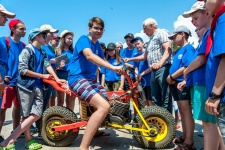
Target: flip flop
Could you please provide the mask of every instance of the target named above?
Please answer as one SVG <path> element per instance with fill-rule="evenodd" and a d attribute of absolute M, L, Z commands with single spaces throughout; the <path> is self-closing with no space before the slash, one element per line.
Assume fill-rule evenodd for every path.
<path fill-rule="evenodd" d="M 98 131 L 100 132 L 93 136 L 95 137 L 108 136 L 110 136 L 110 133 L 107 133 L 103 131 Z"/>
<path fill-rule="evenodd" d="M 13 144 L 14 145 L 10 145 L 6 147 L 4 147 L 0 146 L 0 150 L 15 150 L 15 145 Z"/>

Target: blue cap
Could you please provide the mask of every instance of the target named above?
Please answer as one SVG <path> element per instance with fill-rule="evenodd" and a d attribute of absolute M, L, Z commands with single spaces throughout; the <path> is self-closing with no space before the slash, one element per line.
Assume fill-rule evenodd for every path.
<path fill-rule="evenodd" d="M 29 33 L 28 38 L 28 40 L 32 41 L 34 37 L 35 37 L 42 32 L 39 28 L 34 28 L 36 29 L 32 29 Z"/>
<path fill-rule="evenodd" d="M 138 40 L 142 41 L 144 40 L 140 37 L 136 37 L 134 38 L 129 42 L 132 43 L 133 43 Z"/>

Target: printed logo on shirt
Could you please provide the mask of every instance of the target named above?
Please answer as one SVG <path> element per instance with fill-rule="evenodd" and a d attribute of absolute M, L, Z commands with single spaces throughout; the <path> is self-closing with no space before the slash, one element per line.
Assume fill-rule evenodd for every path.
<path fill-rule="evenodd" d="M 178 57 L 178 59 L 182 59 L 183 54 L 179 54 Z"/>

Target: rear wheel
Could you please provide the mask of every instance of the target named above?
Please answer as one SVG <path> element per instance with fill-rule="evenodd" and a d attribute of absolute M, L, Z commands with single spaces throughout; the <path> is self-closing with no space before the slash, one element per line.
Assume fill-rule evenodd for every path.
<path fill-rule="evenodd" d="M 152 148 L 150 149 L 161 148 L 166 148 L 166 146 L 170 144 L 174 138 L 176 133 L 175 126 L 175 121 L 173 117 L 168 111 L 163 108 L 156 106 L 150 106 L 141 110 L 141 112 L 145 120 L 151 129 L 150 132 L 138 131 L 133 131 L 134 135 L 135 138 L 140 145 L 146 148 Z M 138 125 L 137 123 L 135 126 L 136 127 L 144 129 L 148 129 L 146 127 L 139 116 L 137 115 L 136 117 Z"/>
<path fill-rule="evenodd" d="M 73 143 L 74 143 L 79 131 L 79 129 L 78 128 L 78 132 L 74 132 L 71 130 L 57 131 L 57 132 L 52 130 L 52 127 L 64 125 L 73 123 L 77 121 L 77 117 L 75 113 L 69 109 L 65 107 L 59 106 L 54 106 L 49 108 L 43 113 L 42 122 L 42 130 L 41 132 L 43 140 L 49 145 L 51 146 L 58 147 L 62 147 L 67 146 Z"/>

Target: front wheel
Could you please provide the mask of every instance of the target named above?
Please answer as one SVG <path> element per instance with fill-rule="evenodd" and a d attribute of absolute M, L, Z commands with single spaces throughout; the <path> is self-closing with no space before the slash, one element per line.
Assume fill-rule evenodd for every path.
<path fill-rule="evenodd" d="M 52 127 L 64 125 L 76 122 L 77 121 L 77 117 L 75 113 L 69 109 L 65 107 L 61 106 L 53 106 L 49 108 L 43 113 L 42 122 L 42 127 L 41 134 L 43 139 L 48 145 L 56 147 L 64 147 L 69 145 L 73 143 L 78 135 L 79 130 L 78 128 L 78 132 L 74 132 L 71 130 L 57 131 L 57 132 L 52 130 Z"/>
<path fill-rule="evenodd" d="M 169 113 L 166 109 L 156 106 L 150 106 L 145 108 L 144 107 L 141 111 L 141 115 L 142 114 L 145 120 L 151 129 L 149 133 L 142 131 L 133 131 L 135 139 L 136 139 L 139 144 L 143 147 L 152 149 L 161 148 L 166 148 L 166 146 L 170 144 L 174 138 L 176 133 L 175 124 L 175 120 L 171 113 Z M 147 129 L 140 117 L 137 114 L 136 118 L 138 123 L 134 126 L 143 129 Z"/>

